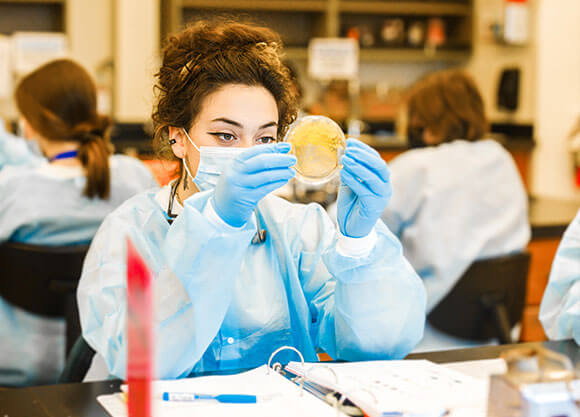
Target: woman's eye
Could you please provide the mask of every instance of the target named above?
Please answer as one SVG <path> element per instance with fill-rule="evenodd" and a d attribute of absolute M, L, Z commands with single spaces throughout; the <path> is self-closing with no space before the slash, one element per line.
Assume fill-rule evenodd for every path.
<path fill-rule="evenodd" d="M 257 138 L 257 143 L 260 144 L 267 144 L 275 142 L 277 140 L 273 137 L 269 136 L 265 137 L 262 137 L 258 139 Z"/>
<path fill-rule="evenodd" d="M 236 139 L 234 135 L 227 133 L 219 132 L 215 132 L 217 133 L 212 133 L 210 134 L 217 138 L 221 141 L 226 143 L 230 143 L 234 141 Z"/>

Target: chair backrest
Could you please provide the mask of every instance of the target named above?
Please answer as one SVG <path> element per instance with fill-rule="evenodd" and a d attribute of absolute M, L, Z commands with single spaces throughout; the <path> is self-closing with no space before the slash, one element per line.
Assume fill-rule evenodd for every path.
<path fill-rule="evenodd" d="M 71 349 L 64 368 L 61 373 L 56 383 L 78 383 L 82 382 L 91 365 L 95 352 L 81 335 L 77 339 Z"/>
<path fill-rule="evenodd" d="M 527 279 L 530 259 L 529 253 L 523 252 L 499 257 L 476 261 L 470 267 L 458 281 L 454 287 L 432 311 L 428 316 L 429 323 L 434 327 L 448 334 L 458 337 L 474 340 L 488 340 L 494 338 L 502 338 L 502 331 L 498 327 L 507 327 L 507 331 L 521 320 L 525 303 Z M 503 326 L 498 326 L 498 308 L 503 319 Z"/>
<path fill-rule="evenodd" d="M 8 302 L 34 314 L 50 317 L 66 317 L 66 299 L 75 290 L 80 277 L 84 258 L 88 249 L 88 245 L 61 246 L 57 247 L 32 245 L 8 242 L 0 245 L 0 296 Z"/>

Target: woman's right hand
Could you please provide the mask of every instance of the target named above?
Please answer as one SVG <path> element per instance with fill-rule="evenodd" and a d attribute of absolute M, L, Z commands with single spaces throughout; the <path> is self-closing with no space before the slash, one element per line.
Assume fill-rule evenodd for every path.
<path fill-rule="evenodd" d="M 296 174 L 292 168 L 296 163 L 296 157 L 288 154 L 291 148 L 290 144 L 284 142 L 271 145 L 256 145 L 239 155 L 221 176 L 215 189 L 214 200 L 214 208 L 217 214 L 228 224 L 234 227 L 241 227 L 249 220 L 258 202 L 268 194 L 286 184 Z"/>

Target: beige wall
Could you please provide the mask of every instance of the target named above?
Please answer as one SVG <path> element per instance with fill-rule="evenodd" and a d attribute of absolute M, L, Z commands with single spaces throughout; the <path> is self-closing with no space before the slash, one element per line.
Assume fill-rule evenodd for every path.
<path fill-rule="evenodd" d="M 123 122 L 142 122 L 150 119 L 153 95 L 153 74 L 157 71 L 160 36 L 160 0 L 115 0 L 114 5 L 114 24 L 116 35 L 114 54 L 115 64 L 114 97 L 113 107 L 116 120 Z"/>
<path fill-rule="evenodd" d="M 71 56 L 81 64 L 95 77 L 97 76 L 97 69 L 108 61 L 112 60 L 113 42 L 112 7 L 112 0 L 67 0 L 66 7 L 66 26 L 70 51 Z"/>
<path fill-rule="evenodd" d="M 494 40 L 489 26 L 495 22 L 503 22 L 505 0 L 474 0 L 475 14 L 473 24 L 474 48 L 472 57 L 465 66 L 466 70 L 470 72 L 477 82 L 484 97 L 488 117 L 494 122 L 533 123 L 534 114 L 535 56 L 535 37 L 534 24 L 537 0 L 528 0 L 530 11 L 530 43 L 525 46 L 511 46 L 500 44 Z M 498 110 L 496 104 L 496 92 L 502 69 L 508 67 L 519 67 L 521 71 L 520 76 L 520 85 L 519 108 L 514 114 Z"/>
<path fill-rule="evenodd" d="M 572 163 L 567 148 L 567 137 L 575 121 L 580 115 L 580 0 L 538 0 L 537 45 L 537 57 L 536 66 L 537 80 L 535 84 L 536 97 L 535 126 L 537 143 L 533 163 L 532 191 L 538 195 L 560 198 L 575 198 L 580 200 L 580 192 L 573 185 Z"/>

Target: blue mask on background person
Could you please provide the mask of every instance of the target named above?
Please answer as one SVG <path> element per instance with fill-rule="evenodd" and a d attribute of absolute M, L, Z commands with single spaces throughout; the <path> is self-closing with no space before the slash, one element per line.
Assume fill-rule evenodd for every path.
<path fill-rule="evenodd" d="M 198 147 L 193 141 L 185 129 L 182 129 L 191 144 L 200 154 L 200 160 L 197 172 L 194 177 L 191 173 L 184 157 L 182 160 L 186 171 L 189 176 L 201 191 L 212 189 L 216 186 L 220 176 L 231 161 L 246 150 L 246 148 L 211 146 L 202 146 Z"/>
<path fill-rule="evenodd" d="M 30 138 L 25 136 L 24 122 L 21 118 L 18 123 L 18 135 L 23 138 L 27 148 L 31 155 L 40 157 L 45 158 L 45 157 L 39 145 L 37 140 L 34 138 Z"/>
<path fill-rule="evenodd" d="M 26 144 L 26 146 L 29 151 L 32 155 L 40 157 L 45 158 L 45 156 L 40 148 L 40 147 L 37 140 L 35 139 L 24 139 Z"/>

